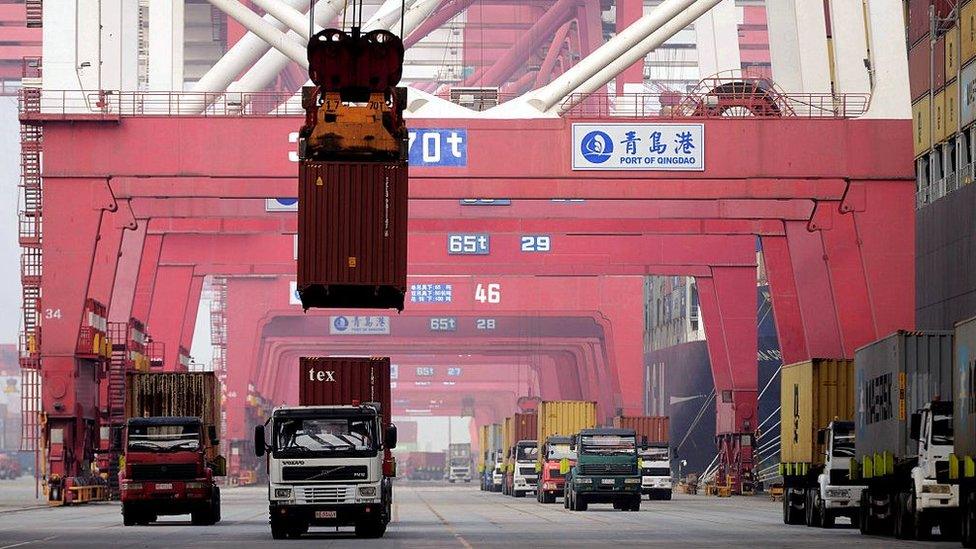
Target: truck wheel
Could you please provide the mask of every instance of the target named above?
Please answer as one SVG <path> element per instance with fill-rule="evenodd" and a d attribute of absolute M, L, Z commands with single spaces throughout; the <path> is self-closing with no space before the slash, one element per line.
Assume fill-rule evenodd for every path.
<path fill-rule="evenodd" d="M 972 548 L 976 547 L 976 492 L 971 492 L 965 501 L 965 505 L 962 511 L 961 537 L 962 545 L 968 548 Z"/>
<path fill-rule="evenodd" d="M 367 538 L 382 538 L 386 530 L 386 525 L 379 521 L 369 520 L 365 520 L 355 524 L 355 533 L 356 537 Z"/>
<path fill-rule="evenodd" d="M 520 498 L 525 497 L 526 493 L 525 492 L 521 492 L 517 490 L 513 490 L 513 496 L 516 498 Z"/>
<path fill-rule="evenodd" d="M 894 537 L 898 539 L 908 539 L 911 535 L 911 525 L 908 520 L 909 514 L 907 510 L 909 493 L 900 492 L 895 495 L 893 514 L 894 520 L 893 531 Z"/>
<path fill-rule="evenodd" d="M 812 499 L 812 489 L 806 489 L 804 496 L 804 524 L 808 527 L 812 527 L 816 524 L 815 510 Z"/>
<path fill-rule="evenodd" d="M 641 498 L 639 494 L 633 498 L 628 510 L 634 512 L 639 512 L 641 505 Z"/>
<path fill-rule="evenodd" d="M 914 489 L 909 498 L 909 505 L 906 509 L 910 511 L 911 527 L 911 531 L 912 539 L 919 540 L 927 540 L 931 535 L 932 525 L 925 513 L 918 509 L 916 504 L 917 500 Z"/>
<path fill-rule="evenodd" d="M 273 513 L 270 518 L 270 523 L 272 538 L 276 540 L 285 539 L 287 536 L 288 529 L 281 519 L 277 519 Z"/>
<path fill-rule="evenodd" d="M 215 524 L 220 522 L 222 518 L 221 513 L 221 497 L 219 487 L 214 487 L 213 514 L 213 523 Z"/>
<path fill-rule="evenodd" d="M 191 524 L 195 526 L 200 526 L 213 524 L 212 520 L 213 510 L 212 509 L 212 505 L 205 510 L 195 511 L 191 513 Z"/>
<path fill-rule="evenodd" d="M 940 530 L 940 538 L 944 541 L 956 541 L 960 540 L 962 516 L 957 513 L 950 513 L 948 517 L 941 520 L 939 524 Z"/>
<path fill-rule="evenodd" d="M 577 510 L 586 512 L 588 508 L 588 504 L 583 497 L 577 497 L 576 506 L 577 506 Z"/>
<path fill-rule="evenodd" d="M 122 508 L 123 526 L 133 526 L 137 524 L 137 518 L 134 512 L 128 509 L 124 503 L 122 504 Z"/>
<path fill-rule="evenodd" d="M 672 498 L 672 492 L 671 490 L 667 490 L 663 495 L 661 499 L 665 501 L 670 501 Z"/>

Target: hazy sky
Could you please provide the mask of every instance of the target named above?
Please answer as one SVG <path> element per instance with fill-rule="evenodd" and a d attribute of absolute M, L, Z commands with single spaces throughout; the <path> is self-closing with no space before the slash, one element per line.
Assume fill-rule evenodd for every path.
<path fill-rule="evenodd" d="M 19 128 L 17 116 L 17 101 L 15 97 L 0 97 L 0 343 L 16 343 L 21 317 L 21 292 L 19 266 L 19 246 L 17 236 L 17 217 L 20 169 L 19 164 Z"/>

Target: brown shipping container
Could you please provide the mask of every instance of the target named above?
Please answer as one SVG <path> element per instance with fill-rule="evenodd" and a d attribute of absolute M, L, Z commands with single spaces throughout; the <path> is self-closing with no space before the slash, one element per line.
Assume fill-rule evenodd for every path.
<path fill-rule="evenodd" d="M 913 101 L 926 94 L 931 89 L 931 61 L 929 44 L 928 40 L 918 44 L 911 49 L 909 55 L 910 89 L 911 97 Z"/>
<path fill-rule="evenodd" d="M 379 163 L 321 162 L 302 160 L 299 166 L 298 234 L 299 240 L 297 285 L 304 308 L 344 308 L 403 309 L 406 288 L 407 254 L 408 172 L 406 162 Z"/>
<path fill-rule="evenodd" d="M 172 416 L 183 417 L 199 417 L 206 427 L 214 426 L 220 439 L 221 411 L 221 392 L 219 382 L 213 372 L 189 372 L 151 373 L 133 372 L 126 375 L 125 413 L 127 418 Z M 213 448 L 208 451 L 208 456 L 211 460 L 216 457 L 217 449 Z"/>
<path fill-rule="evenodd" d="M 637 435 L 638 443 L 642 442 L 642 437 L 647 437 L 648 444 L 659 443 L 664 443 L 669 441 L 669 418 L 664 416 L 618 416 L 613 418 L 613 427 L 618 428 L 634 429 Z"/>
<path fill-rule="evenodd" d="M 781 462 L 817 464 L 822 463 L 817 445 L 817 432 L 836 419 L 840 421 L 853 421 L 855 412 L 855 361 L 844 359 L 814 359 L 784 366 L 781 371 Z"/>
<path fill-rule="evenodd" d="M 910 0 L 908 3 L 908 45 L 914 45 L 927 36 L 930 30 L 930 21 L 929 10 L 930 0 Z"/>

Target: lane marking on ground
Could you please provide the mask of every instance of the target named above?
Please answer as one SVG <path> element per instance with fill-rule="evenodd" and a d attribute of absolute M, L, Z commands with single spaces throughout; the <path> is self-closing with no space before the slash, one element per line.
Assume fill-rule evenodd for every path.
<path fill-rule="evenodd" d="M 49 541 L 57 538 L 61 536 L 54 535 L 44 538 L 36 539 L 8 545 L 0 547 L 0 549 L 10 549 L 35 543 Z"/>
<path fill-rule="evenodd" d="M 413 490 L 418 498 L 442 523 L 445 527 L 465 549 L 473 549 L 472 545 L 454 529 L 450 522 L 437 511 L 425 498 L 421 496 L 419 491 Z"/>

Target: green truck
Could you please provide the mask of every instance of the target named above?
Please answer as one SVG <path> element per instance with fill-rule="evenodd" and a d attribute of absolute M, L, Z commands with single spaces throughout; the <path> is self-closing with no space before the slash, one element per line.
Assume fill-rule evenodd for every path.
<path fill-rule="evenodd" d="M 616 428 L 581 429 L 573 438 L 572 448 L 578 455 L 577 461 L 567 475 L 564 490 L 564 507 L 576 511 L 585 511 L 590 503 L 611 503 L 616 510 L 639 511 L 641 502 L 641 472 L 638 466 L 638 445 L 635 430 Z"/>

